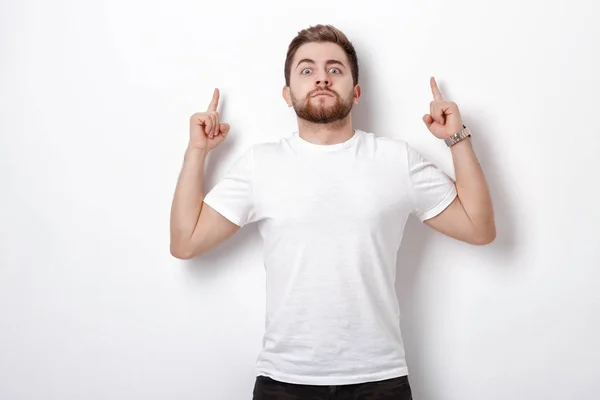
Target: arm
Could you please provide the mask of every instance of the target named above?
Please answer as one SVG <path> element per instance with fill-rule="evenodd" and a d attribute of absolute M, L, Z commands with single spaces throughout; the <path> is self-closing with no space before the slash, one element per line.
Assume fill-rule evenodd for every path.
<path fill-rule="evenodd" d="M 426 224 L 436 230 L 449 236 L 469 243 L 482 245 L 491 243 L 496 238 L 495 218 L 491 198 L 485 177 L 472 147 L 471 139 L 467 138 L 451 146 L 451 150 L 456 174 L 456 188 L 458 196 L 446 209 L 436 216 L 425 221 Z M 440 139 L 444 139 L 461 130 L 463 125 L 458 107 L 454 102 L 445 101 L 433 76 L 430 81 L 434 99 L 430 104 L 430 114 L 424 115 L 423 120 L 431 132 Z"/>
<path fill-rule="evenodd" d="M 186 150 L 183 167 L 177 184 L 171 208 L 170 229 L 171 240 L 170 251 L 173 256 L 180 259 L 190 259 L 214 247 L 231 236 L 241 228 L 224 217 L 203 202 L 204 197 L 203 180 L 206 159 L 208 151 L 191 147 Z"/>
<path fill-rule="evenodd" d="M 483 245 L 491 243 L 495 239 L 496 233 L 494 213 L 491 198 L 485 177 L 472 147 L 471 139 L 467 138 L 451 147 L 452 154 L 456 175 L 456 187 L 458 195 L 452 203 L 442 212 L 436 216 L 425 221 L 426 224 L 436 230 L 449 236 L 472 244 Z"/>
<path fill-rule="evenodd" d="M 215 89 L 212 100 L 206 112 L 192 114 L 190 121 L 190 141 L 184 157 L 184 163 L 176 187 L 171 207 L 170 224 L 170 252 L 175 258 L 186 259 L 194 257 L 214 247 L 234 234 L 240 227 L 236 225 L 214 210 L 203 202 L 205 196 L 203 185 L 205 163 L 208 153 L 224 141 L 230 129 L 229 124 L 222 124 L 217 109 L 219 97 L 219 90 Z"/>

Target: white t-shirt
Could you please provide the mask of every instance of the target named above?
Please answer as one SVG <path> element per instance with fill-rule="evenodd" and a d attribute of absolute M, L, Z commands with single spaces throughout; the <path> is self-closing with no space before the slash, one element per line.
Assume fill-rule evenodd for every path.
<path fill-rule="evenodd" d="M 264 375 L 283 382 L 317 385 L 341 385 L 383 380 L 408 374 L 400 328 L 399 307 L 395 291 L 396 259 L 407 217 L 412 213 L 422 221 L 435 216 L 446 208 L 457 195 L 453 180 L 403 141 L 356 130 L 354 136 L 345 142 L 331 145 L 317 145 L 304 140 L 295 132 L 275 142 L 265 142 L 252 145 L 239 157 L 221 180 L 206 194 L 204 202 L 231 221 L 240 226 L 256 221 L 264 244 L 263 256 L 266 273 L 266 315 L 263 347 L 257 359 L 257 375 Z"/>

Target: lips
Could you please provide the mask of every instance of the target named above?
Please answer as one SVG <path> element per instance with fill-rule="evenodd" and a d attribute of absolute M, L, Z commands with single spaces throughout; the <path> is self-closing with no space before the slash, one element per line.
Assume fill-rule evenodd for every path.
<path fill-rule="evenodd" d="M 328 92 L 319 92 L 312 96 L 312 97 L 325 96 L 334 97 Z"/>

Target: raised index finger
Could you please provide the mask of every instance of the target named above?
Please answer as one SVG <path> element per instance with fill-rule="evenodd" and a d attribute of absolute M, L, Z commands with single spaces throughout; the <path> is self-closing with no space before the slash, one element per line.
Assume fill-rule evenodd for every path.
<path fill-rule="evenodd" d="M 208 110 L 206 111 L 217 111 L 218 101 L 219 103 L 219 98 L 220 94 L 218 88 L 215 88 L 211 102 L 208 107 Z"/>
<path fill-rule="evenodd" d="M 431 77 L 430 79 L 430 83 L 432 91 L 434 98 L 435 101 L 442 101 L 444 100 L 434 77 Z"/>

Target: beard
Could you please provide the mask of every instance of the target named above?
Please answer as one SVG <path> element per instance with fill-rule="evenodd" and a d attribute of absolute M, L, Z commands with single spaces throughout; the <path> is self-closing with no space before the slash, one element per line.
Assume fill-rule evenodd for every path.
<path fill-rule="evenodd" d="M 312 96 L 318 92 L 325 92 L 325 90 L 317 89 L 308 93 L 303 102 L 291 95 L 293 107 L 298 117 L 312 123 L 321 124 L 329 124 L 344 119 L 351 111 L 353 103 L 353 92 L 351 92 L 347 98 L 343 99 L 335 92 L 327 90 L 326 92 L 334 97 L 335 103 L 330 105 L 325 105 L 321 98 L 312 99 Z M 329 99 L 324 100 L 329 102 Z"/>

